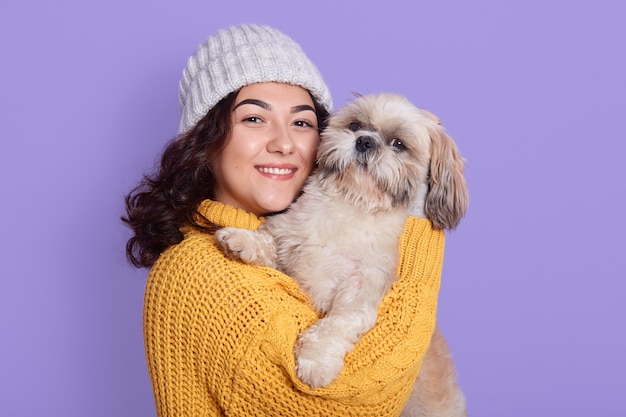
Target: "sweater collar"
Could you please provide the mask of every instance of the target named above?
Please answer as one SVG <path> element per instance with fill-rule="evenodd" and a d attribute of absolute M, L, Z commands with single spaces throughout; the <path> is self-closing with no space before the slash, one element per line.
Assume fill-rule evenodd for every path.
<path fill-rule="evenodd" d="M 202 217 L 215 225 L 222 227 L 235 227 L 256 230 L 262 224 L 264 219 L 246 211 L 216 201 L 208 200 L 204 200 L 198 207 L 197 212 L 200 215 L 198 221 L 202 223 L 203 221 Z"/>

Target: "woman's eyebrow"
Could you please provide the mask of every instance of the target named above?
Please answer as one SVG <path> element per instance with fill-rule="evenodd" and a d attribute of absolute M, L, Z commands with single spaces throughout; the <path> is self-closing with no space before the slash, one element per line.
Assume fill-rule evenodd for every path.
<path fill-rule="evenodd" d="M 267 110 L 271 110 L 272 106 L 269 104 L 263 101 L 256 99 L 245 99 L 243 100 L 234 106 L 233 110 L 234 110 L 243 105 L 248 104 L 256 105 L 261 107 Z"/>
<path fill-rule="evenodd" d="M 240 102 L 234 106 L 233 110 L 234 110 L 243 105 L 250 104 L 258 106 L 270 111 L 272 110 L 272 106 L 268 103 L 261 100 L 255 99 L 245 99 Z M 304 111 L 313 111 L 315 114 L 315 108 L 307 104 L 299 105 L 291 108 L 291 113 L 296 113 Z"/>
<path fill-rule="evenodd" d="M 316 112 L 314 108 L 312 106 L 308 105 L 304 104 L 306 105 L 300 105 L 293 107 L 291 111 L 292 113 L 296 113 L 304 111 L 313 111 L 314 113 Z"/>

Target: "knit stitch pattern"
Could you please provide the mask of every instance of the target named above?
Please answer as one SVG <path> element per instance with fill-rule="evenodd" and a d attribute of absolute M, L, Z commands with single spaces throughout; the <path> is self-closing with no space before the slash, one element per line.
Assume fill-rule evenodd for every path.
<path fill-rule="evenodd" d="M 327 387 L 312 389 L 298 379 L 295 373 L 294 347 L 298 334 L 319 318 L 305 295 L 294 280 L 271 268 L 251 266 L 226 258 L 216 245 L 212 235 L 187 227 L 183 241 L 164 252 L 150 271 L 146 288 L 144 310 L 144 333 L 147 362 L 159 416 L 398 416 L 406 403 L 434 329 L 445 241 L 444 232 L 433 230 L 429 220 L 409 217 L 399 243 L 401 256 L 398 266 L 399 279 L 382 301 L 376 326 L 363 337 L 345 359 L 345 366 L 338 378 Z M 241 227 L 256 230 L 263 220 L 238 209 L 207 200 L 200 205 L 198 213 L 218 225 Z"/>

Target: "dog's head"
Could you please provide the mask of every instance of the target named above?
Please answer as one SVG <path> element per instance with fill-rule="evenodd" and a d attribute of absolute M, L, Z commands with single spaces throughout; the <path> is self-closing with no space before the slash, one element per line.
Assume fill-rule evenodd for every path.
<path fill-rule="evenodd" d="M 450 229 L 456 227 L 465 213 L 469 201 L 463 173 L 463 161 L 452 139 L 446 134 L 437 117 L 429 112 L 414 106 L 402 95 L 385 93 L 359 96 L 338 110 L 331 116 L 328 126 L 323 132 L 318 154 L 318 175 L 324 187 L 331 188 L 342 194 L 354 204 L 373 211 L 407 207 L 423 203 L 424 213 L 432 222 L 435 228 Z M 426 187 L 428 190 L 424 202 L 423 191 Z"/>

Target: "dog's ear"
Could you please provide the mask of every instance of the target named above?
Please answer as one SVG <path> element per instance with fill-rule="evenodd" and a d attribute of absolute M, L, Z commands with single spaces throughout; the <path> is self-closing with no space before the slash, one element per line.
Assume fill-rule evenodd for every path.
<path fill-rule="evenodd" d="M 424 209 L 426 216 L 432 221 L 434 228 L 452 230 L 457 226 L 465 214 L 469 201 L 467 186 L 463 173 L 464 161 L 451 137 L 447 135 L 438 117 L 429 112 L 423 111 L 425 116 L 434 122 L 428 128 L 431 139 L 431 156 L 429 182 L 429 191 L 426 198 Z"/>
<path fill-rule="evenodd" d="M 438 117 L 429 111 L 425 109 L 419 109 L 420 113 L 432 121 L 439 126 L 442 126 L 442 123 L 439 117 Z"/>

